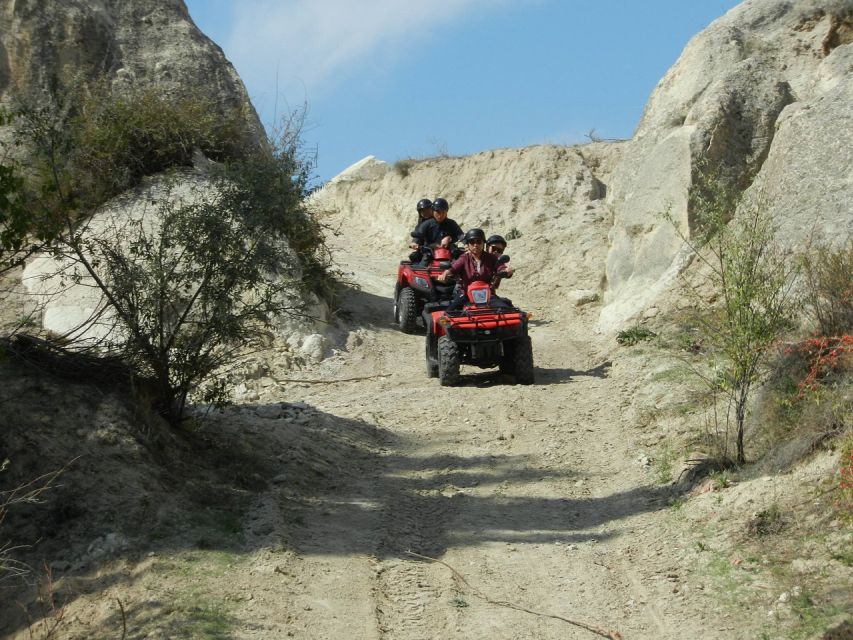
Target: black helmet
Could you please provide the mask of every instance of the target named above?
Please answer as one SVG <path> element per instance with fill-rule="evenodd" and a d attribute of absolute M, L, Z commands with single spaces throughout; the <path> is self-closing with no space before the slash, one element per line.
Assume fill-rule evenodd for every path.
<path fill-rule="evenodd" d="M 478 240 L 485 243 L 485 234 L 483 230 L 478 228 L 468 229 L 463 238 L 463 243 L 468 244 L 474 240 Z"/>
<path fill-rule="evenodd" d="M 506 240 L 501 236 L 496 234 L 489 237 L 486 241 L 486 245 L 489 246 L 495 244 L 502 244 L 506 248 L 507 244 Z"/>
<path fill-rule="evenodd" d="M 425 209 L 431 209 L 433 205 L 432 201 L 427 198 L 422 198 L 417 202 L 416 208 L 418 212 Z"/>
<path fill-rule="evenodd" d="M 432 209 L 439 211 L 445 211 L 445 212 L 449 210 L 449 205 L 446 199 L 442 198 L 436 198 L 432 203 Z"/>

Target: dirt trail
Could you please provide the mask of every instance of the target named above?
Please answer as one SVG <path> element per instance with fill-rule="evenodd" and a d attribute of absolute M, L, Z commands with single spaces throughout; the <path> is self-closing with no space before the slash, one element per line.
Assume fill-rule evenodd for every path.
<path fill-rule="evenodd" d="M 260 570 L 245 578 L 259 591 L 236 617 L 246 619 L 263 610 L 266 624 L 256 630 L 246 628 L 240 637 L 269 637 L 278 631 L 294 637 L 406 640 L 419 638 L 595 638 L 595 633 L 550 615 L 620 632 L 623 638 L 732 637 L 723 629 L 709 628 L 701 602 L 674 595 L 685 575 L 672 551 L 665 494 L 636 463 L 637 451 L 622 418 L 631 385 L 630 374 L 609 361 L 589 328 L 594 314 L 548 312 L 546 299 L 525 288 L 523 272 L 505 285 L 503 293 L 537 314 L 532 327 L 537 383 L 525 388 L 496 373 L 463 367 L 463 385 L 445 389 L 424 374 L 423 337 L 402 334 L 390 325 L 395 261 L 363 258 L 341 249 L 340 258 L 363 288 L 350 294 L 344 305 L 352 328 L 348 351 L 325 360 L 309 377 L 329 379 L 365 378 L 336 384 L 286 383 L 261 401 L 300 397 L 323 433 L 370 443 L 343 461 L 330 453 L 324 492 L 274 511 L 260 504 L 254 519 L 272 518 L 271 529 L 286 530 L 287 561 L 275 560 L 274 579 L 259 556 Z M 420 559 L 409 552 L 443 561 L 447 565 Z"/>

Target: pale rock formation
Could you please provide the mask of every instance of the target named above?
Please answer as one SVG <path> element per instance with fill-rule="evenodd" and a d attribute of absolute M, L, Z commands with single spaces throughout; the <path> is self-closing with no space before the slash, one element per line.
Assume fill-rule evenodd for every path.
<path fill-rule="evenodd" d="M 98 0 L 83 2 L 76 0 L 0 0 L 0 104 L 8 104 L 18 97 L 42 93 L 52 97 L 80 80 L 104 76 L 111 80 L 114 87 L 155 84 L 177 94 L 198 91 L 209 97 L 223 113 L 236 109 L 245 114 L 248 141 L 256 143 L 263 139 L 263 130 L 241 80 L 218 46 L 198 30 L 192 21 L 183 0 Z"/>
<path fill-rule="evenodd" d="M 390 168 L 387 163 L 378 159 L 374 155 L 370 155 L 355 163 L 333 178 L 332 182 L 363 180 L 370 180 L 381 179 Z"/>
<path fill-rule="evenodd" d="M 689 238 L 693 221 L 688 198 L 694 173 L 700 165 L 722 166 L 721 178 L 738 191 L 748 190 L 750 200 L 770 209 L 781 228 L 781 238 L 790 244 L 799 244 L 812 233 L 817 241 L 849 234 L 853 223 L 850 212 L 853 129 L 851 125 L 851 43 L 853 39 L 853 3 L 849 0 L 802 0 L 794 3 L 775 0 L 748 0 L 713 23 L 693 39 L 652 93 L 636 132 L 613 175 L 608 200 L 614 212 L 606 265 L 607 287 L 599 328 L 612 332 L 638 316 L 669 288 L 691 260 L 677 230 L 661 215 L 667 213 Z"/>

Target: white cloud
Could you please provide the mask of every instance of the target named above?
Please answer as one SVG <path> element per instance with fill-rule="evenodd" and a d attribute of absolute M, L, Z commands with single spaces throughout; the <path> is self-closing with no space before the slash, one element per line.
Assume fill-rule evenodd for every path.
<path fill-rule="evenodd" d="M 279 93 L 296 103 L 332 88 L 336 76 L 359 64 L 387 64 L 370 56 L 385 51 L 405 55 L 416 47 L 425 45 L 438 28 L 460 18 L 465 13 L 479 7 L 497 8 L 512 0 L 259 0 L 251 3 L 241 1 L 235 9 L 236 21 L 224 49 L 253 94 L 264 93 L 252 97 L 263 99 L 274 98 L 275 84 L 279 83 Z"/>

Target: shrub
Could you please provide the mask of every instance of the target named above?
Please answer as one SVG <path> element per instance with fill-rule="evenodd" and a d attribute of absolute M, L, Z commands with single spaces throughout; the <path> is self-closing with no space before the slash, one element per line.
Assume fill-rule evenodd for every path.
<path fill-rule="evenodd" d="M 728 455 L 729 426 L 733 421 L 736 434 L 736 460 L 739 465 L 745 462 L 744 429 L 747 410 L 752 390 L 764 378 L 769 349 L 790 326 L 795 303 L 791 294 L 796 278 L 796 266 L 774 243 L 775 228 L 761 202 L 747 202 L 724 177 L 725 172 L 701 162 L 695 171 L 689 199 L 691 210 L 693 239 L 681 236 L 705 267 L 705 276 L 715 293 L 714 313 L 706 314 L 701 323 L 702 342 L 708 344 L 713 374 L 707 378 L 715 396 L 714 420 L 724 433 L 724 455 Z M 715 400 L 718 395 L 726 400 L 722 411 L 718 411 Z"/>
<path fill-rule="evenodd" d="M 804 291 L 804 302 L 819 334 L 823 336 L 839 336 L 846 333 L 853 333 L 853 267 L 853 237 L 837 250 L 821 246 L 803 255 Z"/>
<path fill-rule="evenodd" d="M 242 349 L 253 345 L 278 314 L 304 314 L 300 301 L 287 293 L 297 289 L 327 294 L 331 289 L 330 262 L 320 227 L 303 206 L 313 165 L 301 152 L 301 112 L 288 119 L 275 140 L 262 147 L 241 147 L 236 121 L 224 124 L 206 113 L 210 105 L 202 98 L 171 98 L 152 88 L 118 96 L 95 89 L 76 92 L 67 111 L 51 106 L 25 112 L 25 125 L 19 132 L 34 144 L 36 180 L 30 191 L 35 210 L 64 224 L 49 246 L 72 263 L 62 271 L 78 281 L 85 276 L 100 292 L 103 301 L 89 322 L 111 322 L 102 349 L 127 361 L 163 416 L 174 426 L 182 420 L 189 397 L 216 403 L 224 401 L 226 384 L 217 374 Z M 210 169 L 210 185 L 199 191 L 189 204 L 176 203 L 166 195 L 142 216 L 105 215 L 99 234 L 87 233 L 87 213 L 104 199 L 139 182 L 146 175 L 190 164 L 198 149 L 224 161 Z"/>
<path fill-rule="evenodd" d="M 198 91 L 182 96 L 169 95 L 156 86 L 132 88 L 122 92 L 111 92 L 107 79 L 103 79 L 88 83 L 78 83 L 51 101 L 39 95 L 25 98 L 17 108 L 17 130 L 19 139 L 33 149 L 31 198 L 41 201 L 44 209 L 83 212 L 91 211 L 112 197 L 140 183 L 143 177 L 156 174 L 171 168 L 192 166 L 195 153 L 200 152 L 210 159 L 222 161 L 244 157 L 248 148 L 245 115 L 237 109 L 223 115 L 212 101 Z"/>
<path fill-rule="evenodd" d="M 412 168 L 416 165 L 418 161 L 412 158 L 408 158 L 399 160 L 394 163 L 393 167 L 396 172 L 400 177 L 404 178 L 408 177 L 410 173 Z"/>
<path fill-rule="evenodd" d="M 625 346 L 633 346 L 642 341 L 648 340 L 657 336 L 657 334 L 649 329 L 638 325 L 636 325 L 628 329 L 620 331 L 617 335 L 616 339 L 619 344 Z"/>
<path fill-rule="evenodd" d="M 40 238 L 50 234 L 40 226 L 37 217 L 33 216 L 25 201 L 25 183 L 19 163 L 9 158 L 6 146 L 0 142 L 0 273 L 21 264 L 32 251 L 27 242 L 31 237 Z M 6 111 L 0 108 L 0 127 L 13 124 L 13 116 Z"/>

